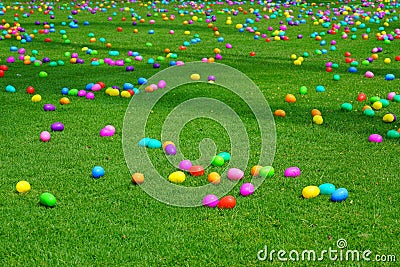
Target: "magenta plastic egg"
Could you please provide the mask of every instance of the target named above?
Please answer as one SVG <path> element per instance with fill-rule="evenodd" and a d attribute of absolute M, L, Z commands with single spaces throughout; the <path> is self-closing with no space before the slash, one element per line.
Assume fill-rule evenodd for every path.
<path fill-rule="evenodd" d="M 240 194 L 243 196 L 247 196 L 253 194 L 255 190 L 254 185 L 250 183 L 244 183 L 240 188 Z"/>
<path fill-rule="evenodd" d="M 83 97 L 87 95 L 85 94 L 87 94 L 85 90 L 79 90 L 77 95 L 80 97 Z"/>
<path fill-rule="evenodd" d="M 371 71 L 367 71 L 365 74 L 365 77 L 368 78 L 373 78 L 374 76 L 374 75 Z"/>
<path fill-rule="evenodd" d="M 64 129 L 64 124 L 60 122 L 56 122 L 51 125 L 51 130 L 54 131 L 63 131 Z"/>
<path fill-rule="evenodd" d="M 290 167 L 285 170 L 284 173 L 285 177 L 296 177 L 300 176 L 301 172 L 299 168 L 295 166 L 294 167 Z"/>
<path fill-rule="evenodd" d="M 116 130 L 114 126 L 110 125 L 108 125 L 104 127 L 106 129 L 110 131 L 115 133 Z"/>
<path fill-rule="evenodd" d="M 383 142 L 382 141 L 382 136 L 378 134 L 371 134 L 368 139 L 369 139 L 370 142 L 379 143 Z"/>
<path fill-rule="evenodd" d="M 49 132 L 47 131 L 43 131 L 42 133 L 41 131 L 40 137 L 41 141 L 46 142 L 48 142 L 51 138 L 51 136 Z"/>
<path fill-rule="evenodd" d="M 90 99 L 91 100 L 95 98 L 95 97 L 94 93 L 90 92 L 89 91 L 86 95 L 86 99 Z"/>
<path fill-rule="evenodd" d="M 189 170 L 192 166 L 192 162 L 189 160 L 183 160 L 179 163 L 179 167 L 181 170 L 188 171 L 189 171 Z"/>
<path fill-rule="evenodd" d="M 233 180 L 239 180 L 243 178 L 244 176 L 244 172 L 241 170 L 237 168 L 233 168 L 229 169 L 227 174 L 228 178 L 228 179 Z"/>
<path fill-rule="evenodd" d="M 166 82 L 164 80 L 160 80 L 157 85 L 158 87 L 158 88 L 162 89 L 166 87 Z"/>
<path fill-rule="evenodd" d="M 100 84 L 94 84 L 91 88 L 92 91 L 100 91 L 102 89 Z"/>
<path fill-rule="evenodd" d="M 218 205 L 219 201 L 217 196 L 212 194 L 208 194 L 210 195 L 207 195 L 203 198 L 202 203 L 205 206 L 209 207 L 214 208 Z"/>
<path fill-rule="evenodd" d="M 168 155 L 176 155 L 176 149 L 175 145 L 171 144 L 168 144 L 165 148 L 165 153 Z"/>
<path fill-rule="evenodd" d="M 388 93 L 387 99 L 389 100 L 393 100 L 393 99 L 396 94 L 395 92 L 392 92 Z"/>
<path fill-rule="evenodd" d="M 43 108 L 45 112 L 46 111 L 55 111 L 55 106 L 52 104 L 45 104 Z"/>

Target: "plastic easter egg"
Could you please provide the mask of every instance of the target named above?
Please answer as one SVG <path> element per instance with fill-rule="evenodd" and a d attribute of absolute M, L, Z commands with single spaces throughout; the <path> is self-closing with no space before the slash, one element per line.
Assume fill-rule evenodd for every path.
<path fill-rule="evenodd" d="M 95 166 L 94 168 L 93 166 L 92 173 L 92 177 L 96 179 L 97 179 L 105 175 L 105 171 L 103 167 L 99 166 Z"/>
<path fill-rule="evenodd" d="M 133 184 L 142 184 L 144 181 L 144 175 L 141 173 L 134 173 L 132 176 L 131 180 Z"/>
<path fill-rule="evenodd" d="M 251 175 L 254 177 L 259 177 L 260 175 L 260 173 L 259 173 L 262 167 L 263 166 L 257 165 L 256 165 L 252 167 L 251 170 Z"/>
<path fill-rule="evenodd" d="M 61 105 L 66 105 L 70 104 L 70 99 L 66 97 L 62 97 L 64 98 L 61 98 L 59 102 L 60 102 Z"/>
<path fill-rule="evenodd" d="M 365 77 L 368 78 L 373 78 L 374 77 L 374 73 L 370 72 L 372 71 L 368 71 L 365 73 Z"/>
<path fill-rule="evenodd" d="M 7 91 L 5 92 L 14 93 L 16 92 L 16 88 L 15 87 L 11 85 L 7 85 L 5 90 Z"/>
<path fill-rule="evenodd" d="M 147 137 L 143 138 L 138 142 L 138 144 L 141 148 L 142 147 L 147 147 L 149 142 L 150 142 L 151 138 Z"/>
<path fill-rule="evenodd" d="M 31 187 L 29 183 L 30 182 L 24 181 L 20 181 L 16 184 L 16 188 L 17 192 L 22 193 L 26 193 L 30 191 Z"/>
<path fill-rule="evenodd" d="M 78 97 L 82 97 L 86 96 L 87 93 L 86 90 L 79 90 L 77 94 Z"/>
<path fill-rule="evenodd" d="M 319 195 L 320 194 L 320 190 L 319 187 L 315 186 L 308 186 L 304 188 L 303 188 L 302 192 L 302 196 L 307 199 L 313 198 Z"/>
<path fill-rule="evenodd" d="M 120 95 L 122 96 L 120 97 L 126 98 L 130 98 L 131 96 L 131 95 L 128 91 L 124 90 L 126 91 L 122 91 Z"/>
<path fill-rule="evenodd" d="M 389 100 L 393 100 L 396 95 L 396 93 L 394 92 L 390 92 L 389 94 L 388 92 L 387 99 Z"/>
<path fill-rule="evenodd" d="M 274 168 L 271 166 L 266 166 L 262 167 L 259 171 L 259 176 L 265 178 L 269 178 L 273 176 L 275 172 Z"/>
<path fill-rule="evenodd" d="M 324 183 L 319 186 L 320 194 L 323 195 L 331 195 L 336 189 L 336 188 L 333 184 L 329 183 Z"/>
<path fill-rule="evenodd" d="M 42 98 L 39 94 L 35 94 L 37 95 L 34 95 L 31 99 L 32 102 L 36 103 L 41 101 L 42 99 Z"/>
<path fill-rule="evenodd" d="M 379 110 L 382 109 L 383 105 L 382 102 L 378 101 L 377 101 L 372 104 L 372 108 L 375 110 Z"/>
<path fill-rule="evenodd" d="M 395 79 L 395 75 L 393 74 L 386 74 L 385 76 L 385 80 L 390 81 Z"/>
<path fill-rule="evenodd" d="M 49 132 L 47 131 L 43 131 L 42 133 L 41 131 L 40 137 L 41 141 L 46 142 L 48 142 L 51 138 L 51 136 Z"/>
<path fill-rule="evenodd" d="M 357 97 L 357 101 L 361 102 L 366 100 L 366 94 L 364 93 L 359 93 Z"/>
<path fill-rule="evenodd" d="M 280 117 L 284 117 L 286 116 L 286 112 L 285 111 L 281 109 L 278 109 L 274 111 L 274 116 Z"/>
<path fill-rule="evenodd" d="M 388 137 L 386 138 L 392 139 L 396 139 L 400 138 L 400 132 L 399 132 L 395 130 L 389 130 L 386 135 Z"/>
<path fill-rule="evenodd" d="M 147 84 L 147 79 L 142 77 L 141 76 L 138 80 L 138 84 L 140 85 Z"/>
<path fill-rule="evenodd" d="M 225 162 L 230 160 L 231 158 L 231 157 L 230 153 L 226 152 L 221 152 L 216 156 L 219 156 L 223 158 Z"/>
<path fill-rule="evenodd" d="M 237 168 L 233 168 L 229 169 L 227 174 L 228 178 L 228 179 L 233 180 L 239 180 L 243 178 L 244 176 L 244 172 L 241 170 Z"/>
<path fill-rule="evenodd" d="M 307 94 L 308 90 L 309 89 L 305 86 L 301 86 L 299 90 L 299 93 L 303 95 Z"/>
<path fill-rule="evenodd" d="M 199 81 L 200 79 L 200 75 L 198 74 L 191 74 L 190 77 L 191 80 L 195 81 Z"/>
<path fill-rule="evenodd" d="M 394 121 L 395 121 L 395 116 L 393 114 L 389 113 L 387 114 L 385 114 L 382 119 L 384 121 L 382 122 L 390 123 Z"/>
<path fill-rule="evenodd" d="M 331 201 L 336 202 L 338 202 L 346 200 L 348 197 L 348 193 L 347 189 L 343 188 L 339 188 L 332 193 L 331 197 Z"/>
<path fill-rule="evenodd" d="M 116 132 L 106 128 L 102 128 L 100 131 L 100 136 L 102 137 L 106 137 L 113 136 L 115 133 Z"/>
<path fill-rule="evenodd" d="M 295 103 L 296 101 L 296 97 L 292 94 L 287 94 L 285 98 L 285 101 L 289 103 Z"/>
<path fill-rule="evenodd" d="M 43 107 L 44 111 L 55 111 L 56 108 L 55 107 L 53 104 L 45 104 Z"/>
<path fill-rule="evenodd" d="M 378 134 L 371 134 L 368 139 L 370 142 L 377 143 L 381 143 L 382 141 L 382 136 Z"/>
<path fill-rule="evenodd" d="M 51 130 L 54 131 L 63 131 L 64 129 L 64 124 L 60 122 L 56 122 L 51 125 Z"/>
<path fill-rule="evenodd" d="M 316 88 L 316 92 L 325 92 L 325 87 L 321 85 L 318 85 Z"/>
<path fill-rule="evenodd" d="M 179 163 L 179 167 L 180 169 L 185 171 L 189 171 L 192 166 L 192 162 L 189 160 L 183 160 Z"/>
<path fill-rule="evenodd" d="M 219 209 L 231 209 L 235 207 L 236 205 L 236 199 L 232 196 L 224 196 L 224 197 L 220 199 L 218 205 L 217 205 Z"/>
<path fill-rule="evenodd" d="M 315 115 L 313 118 L 313 122 L 317 124 L 318 125 L 324 124 L 323 123 L 323 117 L 320 115 Z"/>
<path fill-rule="evenodd" d="M 299 168 L 295 166 L 287 168 L 284 172 L 284 176 L 287 177 L 296 177 L 300 176 L 301 172 Z"/>
<path fill-rule="evenodd" d="M 153 149 L 157 149 L 162 147 L 162 143 L 158 140 L 154 139 L 150 139 L 148 143 L 147 147 Z"/>
<path fill-rule="evenodd" d="M 194 165 L 189 168 L 190 175 L 191 174 L 193 176 L 200 176 L 204 175 L 204 168 L 202 166 L 198 165 Z"/>
<path fill-rule="evenodd" d="M 315 109 L 311 110 L 311 116 L 313 117 L 317 115 L 322 116 L 322 114 L 318 109 Z"/>
<path fill-rule="evenodd" d="M 363 111 L 364 115 L 365 115 L 369 117 L 374 117 L 375 113 L 375 111 L 371 109 L 366 109 Z"/>
<path fill-rule="evenodd" d="M 40 195 L 40 204 L 47 207 L 54 207 L 56 203 L 56 198 L 51 193 L 45 192 Z"/>
<path fill-rule="evenodd" d="M 168 176 L 168 180 L 173 183 L 183 183 L 185 181 L 186 177 L 185 173 L 184 173 L 181 171 L 177 171 L 172 173 Z"/>
<path fill-rule="evenodd" d="M 244 183 L 240 188 L 240 194 L 243 196 L 248 196 L 254 193 L 255 189 L 253 184 L 249 183 Z"/>
<path fill-rule="evenodd" d="M 217 196 L 212 194 L 208 194 L 210 195 L 207 195 L 203 198 L 202 203 L 205 206 L 209 207 L 214 208 L 218 205 L 219 201 Z"/>
<path fill-rule="evenodd" d="M 338 81 L 340 80 L 340 75 L 338 74 L 334 74 L 333 79 L 333 80 Z"/>
<path fill-rule="evenodd" d="M 176 155 L 176 148 L 174 144 L 168 144 L 164 149 L 166 154 L 169 155 Z"/>
<path fill-rule="evenodd" d="M 352 104 L 348 103 L 344 103 L 341 105 L 341 109 L 347 111 L 351 111 L 353 107 L 352 108 Z"/>
<path fill-rule="evenodd" d="M 47 72 L 41 71 L 40 73 L 39 71 L 39 76 L 40 78 L 44 78 L 48 77 L 48 76 Z"/>
<path fill-rule="evenodd" d="M 209 173 L 207 177 L 208 181 L 209 182 L 215 185 L 218 185 L 220 182 L 220 177 L 219 173 L 215 172 L 210 172 L 212 173 Z"/>
<path fill-rule="evenodd" d="M 393 97 L 393 101 L 399 103 L 400 103 L 400 94 L 397 94 Z"/>
<path fill-rule="evenodd" d="M 93 100 L 95 97 L 94 93 L 92 92 L 87 92 L 86 95 L 86 99 Z"/>
<path fill-rule="evenodd" d="M 221 156 L 214 156 L 212 159 L 211 164 L 214 166 L 220 166 L 224 165 L 225 162 L 223 157 Z"/>
<path fill-rule="evenodd" d="M 158 87 L 158 88 L 162 89 L 166 87 L 166 81 L 162 80 L 160 80 L 157 85 Z"/>

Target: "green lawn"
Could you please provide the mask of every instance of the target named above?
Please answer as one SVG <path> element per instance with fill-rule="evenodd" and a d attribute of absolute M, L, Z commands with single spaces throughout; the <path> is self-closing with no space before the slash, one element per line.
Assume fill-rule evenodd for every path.
<path fill-rule="evenodd" d="M 205 3 L 206 9 L 218 19 L 213 24 L 225 40 L 221 43 L 206 23 L 207 15 L 173 1 L 167 5 L 156 2 L 156 10 L 141 3 L 89 2 L 88 7 L 104 6 L 104 11 L 93 14 L 83 8 L 77 15 L 71 15 L 74 4 L 53 3 L 54 20 L 36 8 L 30 17 L 22 16 L 30 10 L 28 3 L 0 2 L 0 12 L 4 3 L 3 25 L 15 23 L 14 14 L 19 14 L 17 21 L 27 34 L 34 33 L 33 41 L 24 44 L 14 38 L 6 39 L 4 30 L 0 43 L 0 65 L 9 66 L 0 80 L 0 214 L 3 219 L 0 229 L 0 261 L 2 266 L 231 266 L 282 265 L 274 252 L 274 260 L 259 261 L 256 254 L 267 246 L 269 251 L 314 250 L 319 254 L 322 250 L 337 249 L 337 240 L 346 239 L 348 250 L 372 250 L 371 259 L 378 255 L 399 255 L 399 180 L 400 148 L 398 139 L 387 139 L 386 131 L 398 128 L 398 122 L 384 123 L 381 118 L 388 112 L 400 115 L 400 104 L 393 101 L 371 118 L 364 115 L 361 110 L 368 102 L 357 102 L 359 92 L 384 98 L 392 91 L 399 93 L 400 61 L 394 60 L 399 54 L 399 39 L 385 43 L 374 38 L 382 26 L 388 34 L 398 29 L 398 4 L 382 8 L 389 11 L 379 23 L 351 17 L 365 24 L 365 28 L 349 25 L 350 33 L 347 39 L 341 38 L 346 25 L 341 26 L 336 35 L 327 34 L 329 28 L 313 24 L 312 15 L 305 16 L 306 10 L 328 10 L 326 4 L 314 7 L 309 4 L 278 8 L 275 14 L 256 3 L 248 1 L 242 5 Z M 168 205 L 154 199 L 140 187 L 131 183 L 131 172 L 126 163 L 122 140 L 126 136 L 140 136 L 139 132 L 123 132 L 126 109 L 147 96 L 156 98 L 161 92 L 146 93 L 138 83 L 140 77 L 150 78 L 168 67 L 171 59 L 188 63 L 215 56 L 214 48 L 220 48 L 223 59 L 216 62 L 225 64 L 241 72 L 254 82 L 265 98 L 272 113 L 277 109 L 286 110 L 286 117 L 275 117 L 276 149 L 273 154 L 274 176 L 265 180 L 250 197 L 242 197 L 239 193 L 240 184 L 251 181 L 250 168 L 259 162 L 261 144 L 267 140 L 262 140 L 256 119 L 248 103 L 223 86 L 201 83 L 183 84 L 166 93 L 151 110 L 146 124 L 146 136 L 162 140 L 164 122 L 177 106 L 193 98 L 208 97 L 224 102 L 240 117 L 248 137 L 250 149 L 244 178 L 229 193 L 237 198 L 236 208 L 226 210 L 197 207 L 187 208 Z M 179 142 L 178 151 L 193 161 L 202 156 L 202 140 L 208 138 L 214 141 L 214 152 L 231 151 L 230 138 L 240 138 L 237 131 L 230 132 L 215 120 L 202 117 L 185 122 L 184 127 L 174 134 Z M 104 82 L 107 87 L 133 84 L 142 91 L 130 99 L 108 96 L 104 90 L 95 93 L 94 101 L 70 95 L 71 105 L 60 105 L 61 88 L 84 89 L 88 83 Z M 304 199 L 301 192 L 305 186 L 329 183 L 348 189 L 349 197 L 345 201 L 337 203 L 322 195 L 312 199 Z M 32 50 L 38 50 L 37 60 L 48 56 L 52 61 L 64 60 L 65 66 L 50 67 L 49 63 L 24 65 L 22 61 L 7 63 L 7 57 L 19 55 L 9 50 L 13 46 L 26 49 L 26 54 L 32 56 Z M 124 67 L 103 65 L 91 66 L 92 56 L 81 50 L 86 47 L 98 51 L 97 58 L 108 58 L 110 50 L 119 51 L 120 55 L 112 59 L 132 59 L 133 72 L 127 72 Z M 278 30 L 286 9 L 290 9 L 294 20 L 304 19 L 307 23 L 288 27 L 286 34 L 290 41 L 274 41 L 268 26 Z M 162 149 L 147 150 L 148 156 L 157 172 L 165 178 L 176 169 L 167 159 Z M 332 261 L 326 256 L 323 261 L 288 262 L 294 266 L 330 266 L 334 265 L 383 266 L 383 262 Z M 270 17 L 248 25 L 272 39 L 269 43 L 261 36 L 255 41 L 254 33 L 238 31 L 235 26 L 256 18 L 255 9 Z M 58 120 L 66 126 L 64 132 L 51 132 L 51 140 L 46 143 L 39 140 L 40 131 L 50 131 L 50 125 Z M 47 208 L 39 204 L 39 195 L 50 191 L 58 200 L 54 208 Z M 348 50 L 359 63 L 358 73 L 349 73 L 344 54 Z M 189 176 L 182 186 L 195 187 L 208 184 L 206 175 L 196 178 Z M 302 172 L 299 178 L 284 178 L 284 169 L 297 165 Z M 14 187 L 21 180 L 27 180 L 32 186 L 30 193 L 19 194 Z M 321 111 L 324 121 L 322 125 L 313 124 L 310 113 L 315 107 Z M 43 100 L 34 104 L 24 89 L 32 85 Z M 366 67 L 360 63 L 372 55 L 371 49 L 381 47 L 378 59 Z M 100 137 L 99 132 L 105 125 L 113 125 L 117 131 L 113 137 Z M 379 6 L 362 7 L 356 1 L 347 5 L 350 11 L 360 9 L 374 13 Z M 97 165 L 104 167 L 106 175 L 98 180 L 91 177 L 91 169 Z M 84 64 L 71 64 L 65 52 L 78 53 Z M 54 24 L 55 33 L 39 34 L 44 21 Z M 160 56 L 166 57 L 158 70 L 146 62 Z M 300 66 L 294 65 L 291 55 L 302 56 L 306 51 L 309 55 Z M 368 136 L 374 132 L 383 136 L 383 143 L 369 143 Z M 185 42 L 189 42 L 198 35 L 200 42 L 187 46 L 186 52 L 178 49 Z M 168 9 L 167 16 L 176 15 L 174 20 L 164 21 L 158 9 Z M 338 63 L 338 68 L 329 73 L 325 71 L 326 62 Z M 324 46 L 309 35 L 316 32 L 328 43 Z M 43 112 L 44 103 L 56 105 L 56 112 Z M 79 28 L 69 28 L 69 15 L 78 20 Z M 353 111 L 343 111 L 340 107 L 343 102 L 353 103 Z M 227 172 L 226 164 L 222 167 L 208 167 L 205 171 Z M 144 61 L 135 61 L 127 51 L 139 52 Z M 284 102 L 288 93 L 296 95 L 296 103 Z M 146 20 L 132 25 L 132 13 Z M 166 47 L 178 55 L 176 59 L 167 58 Z M 372 79 L 364 78 L 365 71 L 372 71 L 376 76 Z M 7 84 L 16 87 L 16 93 L 5 92 Z M 71 44 L 65 44 L 60 30 L 64 30 Z M 308 87 L 308 93 L 302 96 L 298 91 L 301 86 Z M 201 20 L 185 25 L 192 17 L 191 12 Z M 316 93 L 317 85 L 324 85 L 326 92 Z M 392 82 L 384 79 L 389 73 L 397 77 Z M 145 182 L 152 179 L 146 175 L 149 170 L 135 169 L 145 174 Z M 48 73 L 48 78 L 38 78 L 40 70 Z M 346 6 L 341 2 L 328 7 L 332 9 Z M 332 40 L 337 40 L 336 51 L 330 50 Z M 94 44 L 89 41 L 91 33 L 98 39 Z M 337 24 L 346 17 L 342 14 L 336 17 Z M 369 27 L 368 41 L 361 39 Z M 224 73 L 217 73 L 216 80 L 223 79 Z M 340 81 L 333 80 L 334 74 L 340 74 Z M 391 58 L 391 64 L 384 64 L 384 58 Z M 225 24 L 228 17 L 232 19 L 232 25 Z M 235 15 L 232 10 L 246 10 Z M 318 54 L 322 49 L 327 49 L 327 54 Z M 132 10 L 121 11 L 124 5 Z M 233 49 L 224 48 L 228 42 Z M 131 139 L 133 145 L 140 140 Z M 250 57 L 252 50 L 257 56 Z"/>

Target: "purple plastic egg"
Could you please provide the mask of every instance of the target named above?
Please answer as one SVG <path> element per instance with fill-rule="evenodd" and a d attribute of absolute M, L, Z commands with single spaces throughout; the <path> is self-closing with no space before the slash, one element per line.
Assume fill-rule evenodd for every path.
<path fill-rule="evenodd" d="M 382 141 L 382 136 L 378 134 L 371 134 L 368 139 L 369 139 L 370 142 L 379 143 L 383 142 Z"/>
<path fill-rule="evenodd" d="M 255 189 L 253 184 L 249 183 L 244 183 L 240 188 L 240 194 L 243 196 L 248 196 L 254 193 Z"/>
<path fill-rule="evenodd" d="M 165 148 L 165 153 L 168 155 L 176 155 L 176 149 L 175 145 L 171 144 L 168 144 Z"/>
<path fill-rule="evenodd" d="M 208 194 L 210 195 L 207 195 L 203 198 L 202 203 L 205 206 L 209 207 L 214 208 L 218 205 L 219 201 L 217 196 L 212 194 Z"/>
<path fill-rule="evenodd" d="M 86 90 L 79 90 L 77 94 L 79 97 L 83 97 L 86 96 Z"/>
<path fill-rule="evenodd" d="M 189 171 L 189 170 L 192 166 L 192 162 L 189 160 L 183 160 L 179 163 L 179 167 L 181 170 L 188 171 Z"/>
<path fill-rule="evenodd" d="M 296 177 L 300 176 L 301 172 L 299 168 L 294 166 L 295 167 L 290 167 L 285 170 L 284 173 L 285 177 Z"/>
<path fill-rule="evenodd" d="M 45 112 L 46 111 L 55 111 L 55 106 L 52 104 L 45 104 L 43 108 Z"/>
<path fill-rule="evenodd" d="M 56 122 L 51 125 L 51 130 L 54 131 L 63 131 L 64 129 L 64 124 L 60 122 Z"/>
<path fill-rule="evenodd" d="M 244 176 L 244 172 L 241 170 L 237 168 L 233 168 L 229 169 L 227 174 L 228 178 L 228 179 L 233 180 L 239 180 L 243 178 Z"/>

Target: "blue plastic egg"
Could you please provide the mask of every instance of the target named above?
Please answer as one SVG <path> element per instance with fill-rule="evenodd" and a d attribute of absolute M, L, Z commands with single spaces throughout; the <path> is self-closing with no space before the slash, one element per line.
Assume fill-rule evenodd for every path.
<path fill-rule="evenodd" d="M 339 188 L 332 193 L 331 197 L 331 201 L 336 202 L 338 202 L 346 200 L 348 197 L 348 193 L 347 189 L 343 188 Z"/>
<path fill-rule="evenodd" d="M 105 172 L 104 168 L 100 166 L 95 166 L 92 170 L 92 174 L 93 178 L 97 178 L 96 179 L 101 177 L 104 176 Z"/>

